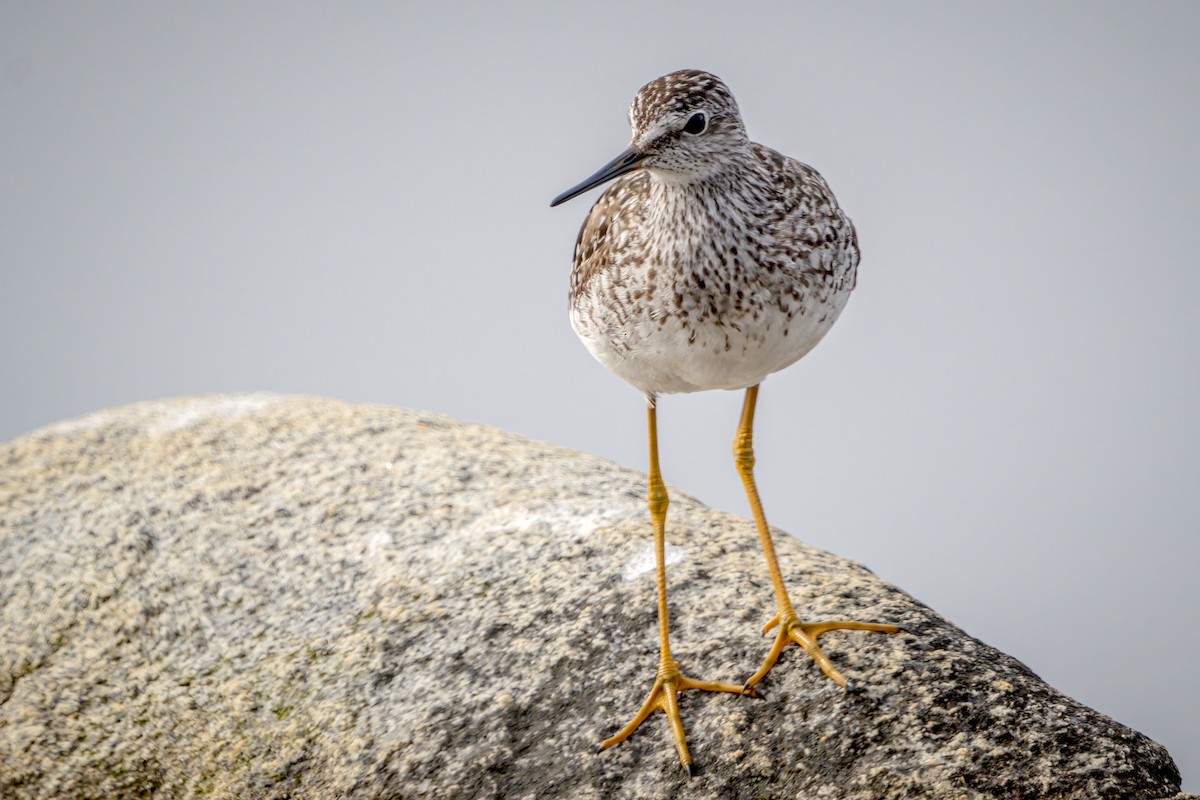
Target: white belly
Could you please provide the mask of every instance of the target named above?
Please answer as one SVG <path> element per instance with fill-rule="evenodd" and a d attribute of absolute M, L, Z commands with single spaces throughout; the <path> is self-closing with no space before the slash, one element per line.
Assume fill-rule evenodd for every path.
<path fill-rule="evenodd" d="M 782 310 L 770 306 L 756 319 L 741 317 L 735 326 L 710 319 L 697 325 L 685 326 L 680 317 L 668 316 L 664 321 L 637 314 L 619 320 L 585 300 L 571 310 L 571 325 L 592 355 L 613 372 L 644 393 L 656 395 L 717 389 L 734 390 L 753 386 L 807 354 L 828 332 L 850 296 L 848 291 L 823 303 L 811 297 L 799 307 Z"/>

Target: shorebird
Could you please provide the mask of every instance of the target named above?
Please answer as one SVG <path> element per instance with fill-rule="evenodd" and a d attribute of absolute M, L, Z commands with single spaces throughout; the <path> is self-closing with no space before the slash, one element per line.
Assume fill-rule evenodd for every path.
<path fill-rule="evenodd" d="M 591 208 L 577 239 L 568 294 L 571 325 L 594 357 L 645 395 L 648 412 L 649 466 L 648 504 L 654 532 L 660 660 L 653 689 L 630 723 L 600 745 L 601 751 L 624 741 L 658 708 L 667 715 L 680 762 L 689 775 L 695 774 L 677 702 L 678 692 L 693 689 L 751 695 L 791 642 L 803 647 L 829 678 L 845 688 L 848 682 L 819 647 L 818 636 L 835 629 L 898 633 L 897 626 L 853 621 L 802 622 L 794 610 L 783 579 L 753 475 L 753 420 L 760 382 L 805 356 L 833 326 L 855 285 L 859 253 L 856 231 L 820 174 L 811 167 L 749 140 L 732 93 L 718 77 L 702 71 L 684 69 L 653 80 L 638 91 L 628 111 L 633 135 L 629 146 L 599 171 L 552 200 L 552 207 L 617 178 Z M 668 498 L 659 467 L 656 421 L 657 398 L 662 394 L 714 390 L 746 390 L 732 451 L 751 508 L 775 594 L 777 610 L 762 632 L 779 629 L 763 664 L 742 684 L 695 680 L 683 675 L 670 650 L 664 546 Z"/>

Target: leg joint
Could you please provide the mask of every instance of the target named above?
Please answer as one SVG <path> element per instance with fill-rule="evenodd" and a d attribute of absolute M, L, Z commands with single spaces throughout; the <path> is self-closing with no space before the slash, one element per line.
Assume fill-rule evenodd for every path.
<path fill-rule="evenodd" d="M 661 515 L 665 514 L 669 504 L 669 500 L 665 485 L 659 476 L 654 475 L 650 479 L 648 489 L 648 506 L 652 515 Z"/>
<path fill-rule="evenodd" d="M 752 470 L 755 462 L 752 440 L 752 435 L 750 430 L 743 428 L 738 430 L 733 443 L 733 453 L 736 464 L 740 471 L 745 472 Z"/>

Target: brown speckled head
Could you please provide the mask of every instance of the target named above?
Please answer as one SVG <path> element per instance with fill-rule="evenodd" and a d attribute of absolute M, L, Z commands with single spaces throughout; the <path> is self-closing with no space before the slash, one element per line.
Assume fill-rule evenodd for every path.
<path fill-rule="evenodd" d="M 737 118 L 738 112 L 736 103 L 728 87 L 716 75 L 700 70 L 679 70 L 653 80 L 641 87 L 632 102 L 629 115 L 635 133 L 644 132 L 658 121 L 673 118 L 687 118 L 694 110 L 729 111 Z"/>
<path fill-rule="evenodd" d="M 679 178 L 703 177 L 719 170 L 724 164 L 749 156 L 749 141 L 733 95 L 721 79 L 710 73 L 698 70 L 680 70 L 661 77 L 643 86 L 632 101 L 629 114 L 632 131 L 632 146 L 644 154 L 644 167 Z"/>
<path fill-rule="evenodd" d="M 707 179 L 726 171 L 743 172 L 754 156 L 735 101 L 727 86 L 716 76 L 700 70 L 681 70 L 656 79 L 641 88 L 632 102 L 629 114 L 632 130 L 632 139 L 629 147 L 587 179 L 557 196 L 550 204 L 556 206 L 594 187 L 643 168 L 665 182 L 684 184 Z"/>

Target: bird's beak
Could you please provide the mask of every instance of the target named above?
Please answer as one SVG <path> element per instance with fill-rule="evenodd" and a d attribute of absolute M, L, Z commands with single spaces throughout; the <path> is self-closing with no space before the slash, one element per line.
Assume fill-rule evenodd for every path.
<path fill-rule="evenodd" d="M 595 173 L 577 185 L 557 196 L 550 205 L 554 207 L 612 179 L 625 174 L 641 167 L 645 155 L 632 145 Z"/>

